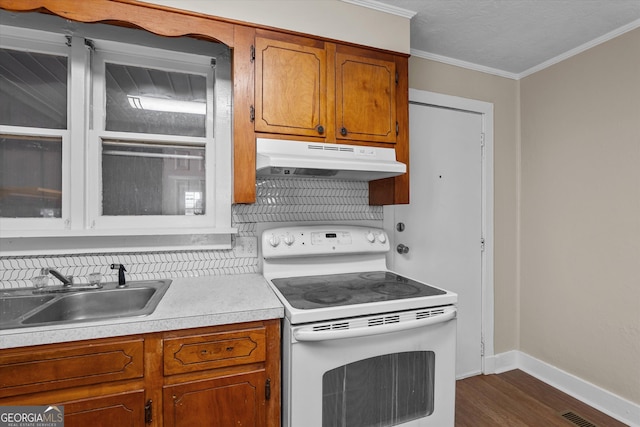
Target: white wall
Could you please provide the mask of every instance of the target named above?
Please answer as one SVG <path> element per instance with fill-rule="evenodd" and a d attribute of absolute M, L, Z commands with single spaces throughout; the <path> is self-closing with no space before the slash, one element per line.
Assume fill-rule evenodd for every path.
<path fill-rule="evenodd" d="M 336 0 L 174 0 L 142 0 L 147 2 L 169 7 L 197 12 L 229 19 L 321 36 L 329 38 L 409 54 L 410 46 L 409 19 Z"/>

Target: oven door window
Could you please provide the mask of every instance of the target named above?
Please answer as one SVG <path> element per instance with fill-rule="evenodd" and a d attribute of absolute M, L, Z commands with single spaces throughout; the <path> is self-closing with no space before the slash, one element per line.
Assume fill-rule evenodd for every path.
<path fill-rule="evenodd" d="M 383 355 L 347 364 L 326 372 L 323 376 L 323 394 L 322 427 L 339 427 L 392 426 L 428 416 L 433 413 L 434 403 L 435 355 L 433 351 L 415 351 Z"/>

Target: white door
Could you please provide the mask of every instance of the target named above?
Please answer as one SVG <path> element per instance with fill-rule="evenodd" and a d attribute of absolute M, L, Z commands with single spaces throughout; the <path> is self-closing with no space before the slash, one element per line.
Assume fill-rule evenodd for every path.
<path fill-rule="evenodd" d="M 482 155 L 483 115 L 478 113 L 412 102 L 409 109 L 410 123 L 410 205 L 396 205 L 385 211 L 385 223 L 394 230 L 393 255 L 389 261 L 393 270 L 405 275 L 457 293 L 458 297 L 457 348 L 456 377 L 461 378 L 482 373 Z M 395 249 L 401 243 L 410 249 L 407 253 L 399 254 Z M 399 223 L 404 224 L 404 230 L 400 231 L 395 227 Z M 393 218 L 393 225 L 387 217 L 391 211 Z"/>

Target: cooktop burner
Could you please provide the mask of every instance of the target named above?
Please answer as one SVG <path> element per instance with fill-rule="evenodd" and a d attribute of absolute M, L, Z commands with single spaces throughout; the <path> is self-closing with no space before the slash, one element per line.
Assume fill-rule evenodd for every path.
<path fill-rule="evenodd" d="M 309 309 L 384 301 L 441 295 L 447 292 L 390 272 L 380 271 L 360 273 L 350 273 L 330 275 L 308 276 L 274 279 L 271 281 L 293 308 L 304 309 Z"/>

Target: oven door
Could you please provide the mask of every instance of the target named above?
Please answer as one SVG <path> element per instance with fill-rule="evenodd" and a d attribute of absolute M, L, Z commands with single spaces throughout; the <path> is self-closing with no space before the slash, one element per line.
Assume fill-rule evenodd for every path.
<path fill-rule="evenodd" d="M 291 325 L 286 318 L 283 330 L 283 422 L 285 427 L 337 427 L 392 426 L 454 427 L 455 383 L 456 307 L 448 306 L 434 309 L 417 310 L 301 325 Z"/>

